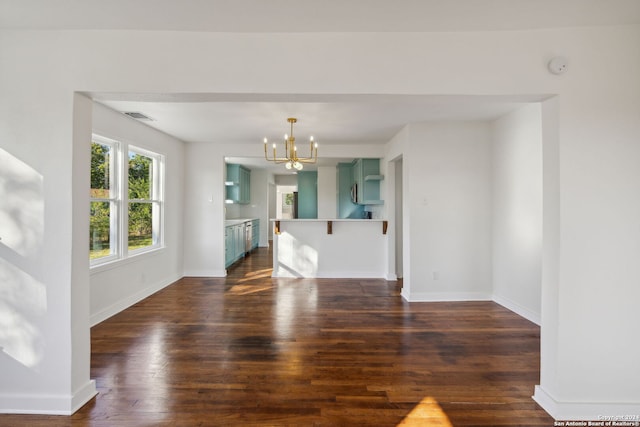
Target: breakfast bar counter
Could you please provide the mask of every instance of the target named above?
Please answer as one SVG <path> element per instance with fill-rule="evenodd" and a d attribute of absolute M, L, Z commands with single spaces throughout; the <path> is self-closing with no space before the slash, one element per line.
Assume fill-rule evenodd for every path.
<path fill-rule="evenodd" d="M 273 219 L 274 234 L 273 241 L 273 277 L 338 278 L 382 278 L 386 277 L 387 229 L 387 221 L 380 219 Z"/>

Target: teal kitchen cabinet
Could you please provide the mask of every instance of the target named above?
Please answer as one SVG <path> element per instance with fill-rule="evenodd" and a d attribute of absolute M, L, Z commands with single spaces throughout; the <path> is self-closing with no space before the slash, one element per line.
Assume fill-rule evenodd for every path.
<path fill-rule="evenodd" d="M 257 219 L 255 219 L 251 221 L 252 225 L 252 230 L 251 251 L 259 246 L 259 237 L 260 233 L 259 222 L 261 222 Z"/>
<path fill-rule="evenodd" d="M 226 226 L 225 229 L 225 268 L 230 266 L 234 262 L 235 250 L 234 234 L 234 230 L 233 226 Z"/>
<path fill-rule="evenodd" d="M 245 256 L 250 251 L 259 246 L 259 219 L 237 219 L 235 220 L 228 220 L 225 226 L 225 268 L 228 267 Z M 248 246 L 249 234 L 251 232 L 250 246 Z"/>
<path fill-rule="evenodd" d="M 227 202 L 231 203 L 246 204 L 250 203 L 250 187 L 251 173 L 250 169 L 238 164 L 226 164 L 226 179 L 225 183 L 226 189 L 226 198 Z"/>
<path fill-rule="evenodd" d="M 316 219 L 318 214 L 317 187 L 317 172 L 313 171 L 301 171 L 297 173 L 298 191 L 298 218 L 303 219 Z"/>
<path fill-rule="evenodd" d="M 384 176 L 380 174 L 379 159 L 358 159 L 354 161 L 352 168 L 353 176 L 353 181 L 355 185 L 354 192 L 356 196 L 355 203 L 361 205 L 380 205 L 384 203 L 380 198 L 380 181 L 384 179 Z"/>
<path fill-rule="evenodd" d="M 234 233 L 234 256 L 235 260 L 239 260 L 240 258 L 244 257 L 245 253 L 246 246 L 245 235 L 245 224 L 243 223 L 235 226 Z"/>
<path fill-rule="evenodd" d="M 228 267 L 240 259 L 245 256 L 246 245 L 245 236 L 245 223 L 238 223 L 240 224 L 228 225 L 225 228 L 225 267 Z"/>

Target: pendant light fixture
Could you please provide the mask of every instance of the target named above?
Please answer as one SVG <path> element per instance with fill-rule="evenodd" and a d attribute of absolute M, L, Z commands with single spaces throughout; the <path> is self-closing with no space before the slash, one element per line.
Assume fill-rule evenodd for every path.
<path fill-rule="evenodd" d="M 287 120 L 290 124 L 290 135 L 284 134 L 284 157 L 277 157 L 277 146 L 274 142 L 272 145 L 272 157 L 269 157 L 268 152 L 268 139 L 264 137 L 264 147 L 265 159 L 277 163 L 284 163 L 287 170 L 295 169 L 296 170 L 303 170 L 303 163 L 312 164 L 317 162 L 317 150 L 318 144 L 314 140 L 313 136 L 310 137 L 310 153 L 309 157 L 298 157 L 293 128 L 294 124 L 297 122 L 297 118 L 288 118 Z"/>

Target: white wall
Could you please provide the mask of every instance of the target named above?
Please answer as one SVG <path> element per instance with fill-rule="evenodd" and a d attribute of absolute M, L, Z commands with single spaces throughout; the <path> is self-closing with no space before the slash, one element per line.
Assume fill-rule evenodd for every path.
<path fill-rule="evenodd" d="M 543 379 L 550 383 L 541 383 L 542 395 L 552 401 L 545 406 L 562 417 L 577 414 L 595 416 L 603 412 L 620 414 L 626 409 L 640 414 L 640 371 L 636 368 L 640 357 L 640 342 L 625 342 L 636 334 L 629 325 L 637 325 L 640 319 L 635 303 L 640 297 L 640 266 L 636 261 L 640 255 L 640 226 L 640 198 L 633 196 L 640 193 L 640 169 L 637 162 L 640 152 L 637 136 L 640 132 L 640 80 L 628 79 L 627 70 L 640 68 L 640 50 L 628 51 L 618 36 L 640 37 L 639 27 L 629 27 L 606 34 L 582 33 L 579 46 L 572 46 L 571 51 L 576 70 L 558 103 L 559 179 L 559 228 L 560 232 L 557 305 L 557 365 L 543 364 Z M 544 304 L 556 304 L 546 300 L 543 292 L 543 341 L 545 346 L 553 343 L 546 342 Z M 604 402 L 608 405 L 571 405 L 566 402 Z M 613 60 L 618 61 L 615 70 L 607 65 Z M 622 401 L 631 404 L 617 406 Z"/>
<path fill-rule="evenodd" d="M 80 243 L 88 242 L 90 218 L 81 204 L 77 203 L 72 206 L 74 219 L 71 272 L 71 282 L 84 285 L 71 287 L 70 299 L 71 307 L 76 307 L 71 312 L 71 354 L 86 354 L 90 349 L 90 330 L 85 326 L 91 315 L 90 307 L 86 302 L 90 299 L 91 287 L 85 285 L 90 282 L 87 266 L 88 258 L 88 246 Z M 90 372 L 90 359 L 86 357 L 76 359 L 71 371 L 71 395 L 70 404 L 64 404 L 64 412 L 72 412 L 97 393 L 94 380 L 88 380 Z M 87 141 L 90 137 L 92 130 L 93 103 L 90 99 L 80 94 L 74 94 L 73 129 L 73 141 Z M 86 192 L 90 184 L 90 173 L 91 151 L 86 145 L 74 144 L 73 149 L 73 193 Z M 27 326 L 22 323 L 21 327 Z"/>
<path fill-rule="evenodd" d="M 319 167 L 317 169 L 318 175 L 317 190 L 318 218 L 337 218 L 337 171 L 336 167 Z"/>
<path fill-rule="evenodd" d="M 225 194 L 224 180 L 226 176 L 226 169 L 223 152 L 218 144 L 194 143 L 187 143 L 185 151 L 185 179 L 184 196 L 185 200 L 184 223 L 184 276 L 207 276 L 224 277 L 226 273 L 224 266 L 224 230 L 225 206 L 232 206 L 224 204 Z"/>
<path fill-rule="evenodd" d="M 93 119 L 93 130 L 96 134 L 165 155 L 164 211 L 164 248 L 150 253 L 142 254 L 117 262 L 92 268 L 90 278 L 90 312 L 92 325 L 98 323 L 179 279 L 183 274 L 183 233 L 184 143 L 137 121 L 98 104 L 94 104 Z M 91 141 L 87 141 L 88 148 Z"/>
<path fill-rule="evenodd" d="M 412 191 L 405 195 L 412 207 L 409 219 L 411 226 L 410 246 L 413 262 L 411 266 L 411 301 L 491 299 L 491 169 L 490 146 L 491 136 L 489 124 L 481 122 L 441 122 L 410 125 L 409 147 L 402 164 L 410 167 L 407 180 L 412 182 Z"/>
<path fill-rule="evenodd" d="M 408 153 L 410 141 L 410 126 L 404 126 L 385 146 L 385 154 L 380 166 L 384 168 L 385 178 L 382 184 L 385 190 L 385 196 L 384 215 L 388 218 L 390 226 L 388 231 L 389 235 L 387 259 L 388 272 L 396 272 L 398 268 L 396 257 L 399 252 L 403 257 L 401 265 L 402 269 L 403 286 L 401 292 L 403 299 L 411 300 L 412 291 L 411 284 L 411 271 L 410 267 L 412 257 L 410 244 L 411 240 L 411 225 L 409 221 L 411 206 L 405 194 L 410 194 L 413 189 L 412 182 L 407 179 L 411 162 L 405 165 L 402 157 L 404 153 Z M 402 184 L 402 197 L 396 197 L 396 186 Z M 394 162 L 399 160 L 403 164 L 399 167 Z M 396 244 L 401 244 L 402 248 L 395 248 Z M 396 236 L 397 232 L 402 232 L 402 236 Z M 396 177 L 396 173 L 401 174 L 398 180 Z M 397 223 L 402 224 L 399 228 Z M 397 207 L 397 203 L 402 204 Z"/>
<path fill-rule="evenodd" d="M 492 172 L 493 199 L 492 214 L 492 237 L 493 247 L 492 258 L 493 296 L 496 301 L 538 324 L 540 319 L 542 256 L 542 138 L 541 105 L 537 103 L 527 105 L 499 119 L 492 124 Z"/>
<path fill-rule="evenodd" d="M 79 272 L 87 257 L 73 247 L 87 245 L 85 221 L 75 221 L 88 204 L 88 192 L 72 184 L 87 158 L 73 155 L 87 141 L 74 131 L 74 119 L 86 121 L 85 108 L 73 93 L 200 93 L 249 94 L 451 94 L 504 96 L 538 94 L 558 96 L 553 104 L 543 104 L 543 207 L 542 366 L 536 399 L 558 418 L 640 413 L 639 341 L 635 339 L 639 317 L 636 303 L 640 298 L 640 226 L 640 168 L 636 162 L 640 155 L 640 103 L 640 53 L 634 40 L 640 40 L 640 25 L 526 31 L 449 33 L 232 34 L 165 31 L 36 31 L 4 30 L 0 31 L 0 138 L 4 158 L 36 185 L 29 187 L 3 187 L 0 201 L 17 192 L 35 208 L 35 218 L 18 222 L 30 240 L 1 246 L 0 274 L 13 293 L 4 289 L 3 331 L 22 324 L 15 338 L 24 350 L 17 358 L 3 351 L 0 368 L 0 411 L 65 411 L 75 406 L 89 380 L 86 368 L 89 355 L 88 334 L 76 333 L 90 326 L 82 302 L 91 303 L 76 287 L 86 286 Z M 185 179 L 185 272 L 223 273 L 223 251 L 222 160 L 228 149 L 214 144 L 208 149 L 187 149 Z M 409 163 L 410 152 L 402 152 L 405 192 L 403 202 L 405 256 L 404 279 L 414 292 L 450 290 L 431 286 L 429 273 L 434 266 L 447 275 L 452 265 L 419 266 L 424 256 L 419 243 L 431 232 L 422 224 L 421 181 L 412 182 L 426 157 Z M 549 59 L 559 53 L 569 58 L 569 71 L 560 76 L 550 74 L 545 67 Z M 356 157 L 364 152 L 381 158 L 375 147 L 351 147 L 350 152 L 332 154 L 333 147 L 323 146 L 324 155 Z M 13 223 L 0 222 L 0 235 L 12 234 Z M 15 212 L 0 203 L 3 217 L 17 218 Z M 306 64 L 304 73 L 288 73 L 300 64 Z M 6 348 L 12 339 L 2 335 L 0 345 Z M 235 147 L 245 155 L 256 148 Z M 260 78 L 256 80 L 255 63 L 260 64 Z M 447 195 L 434 187 L 428 194 Z M 416 150 L 424 157 L 431 147 Z M 280 61 L 258 61 L 278 56 Z M 209 151 L 214 157 L 198 156 Z"/>

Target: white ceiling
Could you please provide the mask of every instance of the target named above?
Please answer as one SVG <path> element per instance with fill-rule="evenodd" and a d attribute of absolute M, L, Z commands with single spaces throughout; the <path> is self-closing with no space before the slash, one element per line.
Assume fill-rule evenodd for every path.
<path fill-rule="evenodd" d="M 275 173 L 285 173 L 281 164 L 276 166 L 261 159 L 263 138 L 267 137 L 272 142 L 282 142 L 285 133 L 291 133 L 287 117 L 296 117 L 298 121 L 293 129 L 302 156 L 307 154 L 306 142 L 311 134 L 318 143 L 321 160 L 318 165 L 334 165 L 338 162 L 352 160 L 341 158 L 327 158 L 322 156 L 322 147 L 329 145 L 358 144 L 385 144 L 407 124 L 438 120 L 493 120 L 513 110 L 524 103 L 541 101 L 545 96 L 500 97 L 496 96 L 435 96 L 401 95 L 253 95 L 173 94 L 150 95 L 92 93 L 88 94 L 99 102 L 119 112 L 140 112 L 153 119 L 144 123 L 186 142 L 256 144 L 256 158 L 230 159 L 229 161 L 256 167 L 271 169 Z M 306 166 L 305 170 L 314 170 L 314 166 Z"/>
<path fill-rule="evenodd" d="M 179 0 L 0 0 L 0 28 L 29 29 L 115 29 L 231 32 L 400 32 L 443 31 L 484 31 L 530 29 L 640 23 L 640 1 L 636 0 Z"/>
<path fill-rule="evenodd" d="M 5 0 L 0 0 L 0 29 L 92 29 L 233 32 L 410 32 L 455 31 L 494 31 L 640 23 L 640 0 L 320 0 Z M 264 136 L 279 140 L 288 130 L 287 117 L 298 117 L 295 133 L 299 142 L 312 133 L 320 144 L 378 144 L 386 142 L 407 123 L 434 120 L 490 120 L 505 114 L 523 103 L 540 101 L 542 97 L 536 98 L 421 96 L 260 95 L 160 94 L 156 95 L 88 93 L 92 98 L 116 110 L 141 112 L 154 119 L 149 125 L 185 141 L 240 143 L 261 142 Z"/>
<path fill-rule="evenodd" d="M 221 99 L 215 96 L 198 95 L 197 101 L 191 96 L 172 95 L 169 102 L 163 100 L 163 96 L 156 99 L 132 100 L 113 99 L 107 94 L 90 94 L 94 99 L 119 112 L 140 112 L 153 119 L 146 124 L 187 142 L 222 143 L 261 143 L 266 136 L 270 141 L 280 141 L 289 130 L 288 117 L 296 117 L 298 121 L 293 130 L 298 142 L 306 140 L 312 135 L 320 145 L 352 144 L 381 144 L 387 142 L 407 123 L 441 120 L 492 120 L 512 110 L 522 103 L 540 101 L 542 97 L 422 96 L 410 95 L 350 96 L 304 95 L 257 96 L 253 98 L 247 95 L 239 96 L 235 99 L 228 95 Z M 132 99 L 137 99 L 135 94 L 117 96 Z"/>

